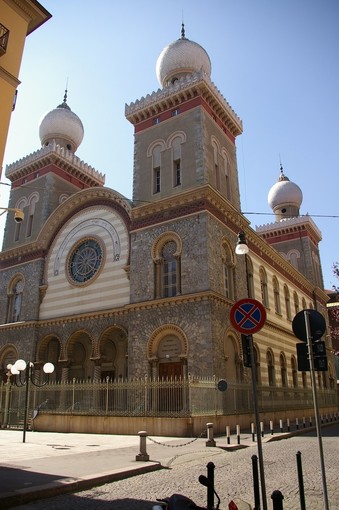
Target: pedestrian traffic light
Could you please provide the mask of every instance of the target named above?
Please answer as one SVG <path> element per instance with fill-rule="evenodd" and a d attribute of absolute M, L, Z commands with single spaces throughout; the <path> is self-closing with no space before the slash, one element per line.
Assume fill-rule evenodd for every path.
<path fill-rule="evenodd" d="M 246 367 L 250 367 L 252 366 L 251 359 L 251 349 L 250 342 L 253 342 L 252 335 L 246 335 L 242 334 L 241 337 L 242 342 L 243 360 L 243 365 Z"/>
<path fill-rule="evenodd" d="M 327 371 L 328 367 L 325 342 L 323 341 L 317 341 L 312 343 L 313 356 L 314 366 L 314 371 Z M 297 351 L 298 367 L 298 371 L 310 371 L 310 367 L 308 350 L 308 346 L 305 342 L 296 344 Z"/>

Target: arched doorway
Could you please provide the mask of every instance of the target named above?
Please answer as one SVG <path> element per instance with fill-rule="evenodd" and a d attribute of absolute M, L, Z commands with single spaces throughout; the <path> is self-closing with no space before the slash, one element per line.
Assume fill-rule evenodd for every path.
<path fill-rule="evenodd" d="M 148 357 L 150 364 L 151 378 L 159 380 L 154 387 L 155 391 L 152 396 L 152 404 L 157 411 L 174 412 L 180 412 L 187 404 L 187 396 L 185 392 L 185 387 L 183 379 L 187 377 L 187 362 L 188 342 L 185 334 L 180 328 L 174 325 L 167 325 L 157 329 L 150 338 L 148 345 Z"/>
<path fill-rule="evenodd" d="M 148 343 L 148 359 L 150 363 L 150 372 L 152 377 L 167 378 L 179 378 L 187 376 L 187 364 L 188 342 L 185 334 L 180 328 L 174 325 L 166 325 L 159 328 L 153 332 Z"/>
<path fill-rule="evenodd" d="M 69 367 L 68 376 L 69 380 L 75 379 L 78 381 L 92 380 L 93 376 L 93 369 L 94 365 L 91 359 L 92 349 L 92 340 L 88 333 L 84 331 L 78 331 L 71 336 L 68 342 L 67 349 L 67 356 L 69 363 Z"/>
<path fill-rule="evenodd" d="M 99 342 L 100 372 L 100 379 L 106 379 L 107 377 L 112 380 L 119 379 L 119 380 L 126 379 L 128 375 L 127 362 L 127 351 L 128 347 L 127 342 L 127 333 L 123 328 L 114 326 L 114 327 L 107 329 L 101 336 Z"/>

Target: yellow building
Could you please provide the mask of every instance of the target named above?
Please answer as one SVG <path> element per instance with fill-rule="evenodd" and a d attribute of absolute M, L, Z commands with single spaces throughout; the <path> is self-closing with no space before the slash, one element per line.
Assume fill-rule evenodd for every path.
<path fill-rule="evenodd" d="M 2 167 L 5 148 L 11 115 L 15 105 L 16 94 L 17 88 L 20 83 L 18 79 L 26 36 L 32 32 L 46 21 L 51 18 L 51 14 L 36 0 L 0 0 L 0 103 L 0 178 L 2 173 Z"/>

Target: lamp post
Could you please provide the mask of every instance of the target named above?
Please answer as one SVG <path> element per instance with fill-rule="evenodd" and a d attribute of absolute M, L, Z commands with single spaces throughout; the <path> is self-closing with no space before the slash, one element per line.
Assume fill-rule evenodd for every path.
<path fill-rule="evenodd" d="M 267 504 L 265 480 L 262 446 L 260 428 L 260 419 L 258 406 L 257 389 L 256 383 L 255 362 L 253 339 L 253 335 L 248 335 L 247 337 L 249 345 L 250 356 L 251 372 L 254 411 L 257 442 L 258 457 L 259 465 L 261 488 L 262 502 L 263 510 L 267 510 Z M 238 239 L 235 251 L 236 255 L 244 255 L 248 254 L 249 250 L 244 231 L 238 232 Z M 247 269 L 246 272 L 246 284 L 248 287 L 247 280 Z"/>
<path fill-rule="evenodd" d="M 0 210 L 4 211 L 0 213 L 0 216 L 4 214 L 5 214 L 6 211 L 13 212 L 14 212 L 14 221 L 17 223 L 21 223 L 24 219 L 24 213 L 21 209 L 15 208 L 6 208 L 0 207 Z M 0 184 L 2 184 L 1 182 Z"/>
<path fill-rule="evenodd" d="M 16 387 L 25 386 L 25 410 L 24 414 L 23 435 L 23 443 L 25 443 L 26 435 L 28 414 L 29 400 L 29 388 L 31 382 L 34 386 L 41 387 L 48 383 L 48 379 L 42 383 L 37 382 L 34 378 L 34 362 L 27 362 L 19 358 L 13 365 L 10 364 L 6 366 L 10 371 L 12 375 L 19 376 L 15 380 Z M 48 375 L 54 372 L 54 365 L 51 363 L 45 363 L 43 366 L 43 371 Z M 26 372 L 24 378 L 22 376 L 22 372 Z"/>

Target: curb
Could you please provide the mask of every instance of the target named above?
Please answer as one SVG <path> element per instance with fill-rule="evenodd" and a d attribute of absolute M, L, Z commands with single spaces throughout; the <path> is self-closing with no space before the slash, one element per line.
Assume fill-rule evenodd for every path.
<path fill-rule="evenodd" d="M 1 509 L 6 509 L 15 506 L 19 506 L 40 499 L 48 498 L 63 494 L 85 490 L 97 486 L 135 476 L 141 474 L 158 470 L 164 467 L 158 462 L 146 462 L 136 467 L 133 466 L 119 469 L 113 471 L 90 475 L 80 478 L 66 478 L 57 482 L 46 484 L 25 489 L 19 489 L 15 491 L 7 493 L 0 494 L 0 505 Z"/>

